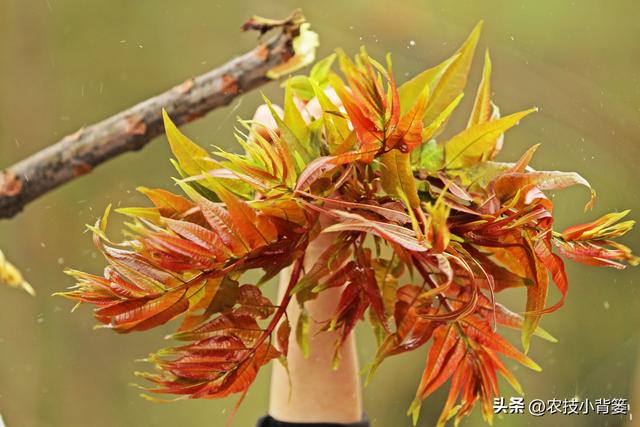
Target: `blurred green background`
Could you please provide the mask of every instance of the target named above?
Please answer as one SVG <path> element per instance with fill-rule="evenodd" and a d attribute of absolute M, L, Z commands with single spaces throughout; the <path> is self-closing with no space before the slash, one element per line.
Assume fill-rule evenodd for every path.
<path fill-rule="evenodd" d="M 530 145 L 543 143 L 532 165 L 537 168 L 579 171 L 598 189 L 599 198 L 593 213 L 581 212 L 589 192 L 578 187 L 555 195 L 558 228 L 595 218 L 606 211 L 632 208 L 634 217 L 639 218 L 640 104 L 640 5 L 632 0 L 601 1 L 388 1 L 376 0 L 297 2 L 280 0 L 192 1 L 0 0 L 0 168 L 19 160 L 66 135 L 211 68 L 256 45 L 255 34 L 240 34 L 239 27 L 252 13 L 281 18 L 300 5 L 321 38 L 320 57 L 340 46 L 351 52 L 364 44 L 375 57 L 392 51 L 397 78 L 401 81 L 450 55 L 480 18 L 486 21 L 479 49 L 492 48 L 494 97 L 504 114 L 535 105 L 541 110 L 508 134 L 502 159 L 513 160 Z M 64 265 L 99 272 L 104 267 L 83 227 L 94 220 L 108 203 L 133 206 L 143 200 L 134 193 L 136 185 L 172 187 L 167 141 L 160 137 L 142 151 L 117 158 L 84 177 L 39 199 L 13 220 L 0 221 L 0 247 L 20 267 L 39 293 L 35 299 L 19 291 L 0 287 L 0 411 L 8 427 L 89 426 L 223 426 L 236 397 L 220 401 L 187 401 L 163 405 L 143 401 L 128 383 L 134 381 L 133 372 L 147 367 L 133 361 L 162 346 L 167 328 L 123 336 L 91 329 L 94 322 L 88 307 L 70 315 L 71 302 L 49 296 L 73 283 L 62 272 Z M 558 345 L 536 340 L 530 353 L 543 368 L 543 373 L 516 371 L 529 398 L 613 397 L 630 398 L 632 411 L 640 408 L 640 297 L 640 270 L 615 271 L 568 264 L 571 288 L 567 306 L 543 320 L 543 326 L 560 339 Z M 423 369 L 425 350 L 387 360 L 365 392 L 365 407 L 375 427 L 410 425 L 405 415 Z M 235 115 L 250 117 L 260 98 L 256 91 L 184 129 L 198 143 L 231 147 Z M 497 426 L 611 426 L 634 425 L 626 416 L 547 416 L 540 418 L 518 415 L 495 421 Z M 264 369 L 236 416 L 233 426 L 251 426 L 267 408 L 269 369 Z M 439 392 L 425 403 L 420 425 L 431 426 L 440 411 L 444 395 Z M 358 331 L 362 362 L 369 361 L 375 349 L 367 327 Z M 481 58 L 478 54 L 463 110 L 470 105 L 480 75 Z M 275 83 L 263 90 L 276 101 L 282 94 Z M 625 241 L 640 251 L 639 229 Z M 463 425 L 483 426 L 477 411 Z M 463 124 L 467 114 L 459 112 L 450 129 Z M 522 294 L 507 297 L 521 305 Z M 505 385 L 503 395 L 513 395 Z"/>

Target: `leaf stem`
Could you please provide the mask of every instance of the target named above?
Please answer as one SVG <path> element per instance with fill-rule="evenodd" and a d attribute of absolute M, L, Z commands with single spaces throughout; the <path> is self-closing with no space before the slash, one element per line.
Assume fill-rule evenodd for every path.
<path fill-rule="evenodd" d="M 429 276 L 429 272 L 425 269 L 420 260 L 416 257 L 412 255 L 413 264 L 420 273 L 423 278 L 428 285 L 431 289 L 435 289 L 437 287 L 431 280 Z M 445 296 L 441 294 L 438 294 L 438 298 L 443 306 L 450 312 L 454 311 L 448 302 Z"/>

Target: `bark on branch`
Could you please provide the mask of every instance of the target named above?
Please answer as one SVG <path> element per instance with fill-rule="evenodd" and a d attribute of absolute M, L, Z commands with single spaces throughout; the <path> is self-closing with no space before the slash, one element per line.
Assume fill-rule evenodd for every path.
<path fill-rule="evenodd" d="M 165 109 L 177 125 L 188 123 L 219 107 L 227 105 L 236 97 L 270 81 L 267 75 L 269 70 L 288 61 L 294 54 L 292 41 L 298 35 L 302 20 L 300 12 L 296 11 L 286 20 L 257 25 L 253 18 L 242 28 L 258 30 L 262 33 L 273 27 L 280 27 L 280 33 L 252 50 L 209 72 L 188 80 L 177 86 L 100 122 L 81 129 L 56 143 L 0 172 L 0 219 L 12 217 L 21 211 L 25 205 L 42 195 L 63 184 L 87 173 L 100 164 L 128 151 L 138 150 L 163 132 L 161 109 Z"/>

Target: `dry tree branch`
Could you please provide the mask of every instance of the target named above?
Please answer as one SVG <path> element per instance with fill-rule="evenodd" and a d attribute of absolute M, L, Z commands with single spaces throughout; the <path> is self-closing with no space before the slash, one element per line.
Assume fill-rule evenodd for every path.
<path fill-rule="evenodd" d="M 95 167 L 123 153 L 140 149 L 163 132 L 161 112 L 164 108 L 178 125 L 196 120 L 214 109 L 227 105 L 238 96 L 271 81 L 267 74 L 270 70 L 287 62 L 294 54 L 293 41 L 300 33 L 300 28 L 305 19 L 298 9 L 285 20 L 266 20 L 254 17 L 243 26 L 242 30 L 258 30 L 261 34 L 273 28 L 280 28 L 280 33 L 267 41 L 259 43 L 257 47 L 217 68 L 197 77 L 189 79 L 177 86 L 100 122 L 79 130 L 56 143 L 5 169 L 0 171 L 0 218 L 11 218 L 22 210 L 26 204 L 61 185 L 89 172 Z"/>

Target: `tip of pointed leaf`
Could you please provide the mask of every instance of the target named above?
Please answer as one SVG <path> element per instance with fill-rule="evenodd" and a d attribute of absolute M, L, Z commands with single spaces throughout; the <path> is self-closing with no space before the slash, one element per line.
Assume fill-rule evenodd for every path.
<path fill-rule="evenodd" d="M 542 369 L 537 363 L 527 356 L 525 356 L 522 361 L 521 363 L 525 366 L 537 372 L 541 372 L 543 370 Z"/>
<path fill-rule="evenodd" d="M 20 288 L 24 290 L 26 292 L 33 297 L 35 297 L 36 293 L 35 289 L 31 286 L 29 282 L 23 280 L 20 284 Z"/>
<path fill-rule="evenodd" d="M 107 225 L 108 223 L 108 219 L 111 211 L 112 205 L 113 204 L 109 203 L 106 208 L 100 221 L 100 229 L 103 233 L 106 232 Z"/>
<path fill-rule="evenodd" d="M 521 338 L 521 343 L 523 348 L 523 352 L 525 355 L 529 352 L 530 344 L 531 334 L 526 332 L 524 328 L 522 331 Z"/>
<path fill-rule="evenodd" d="M 544 329 L 538 327 L 534 333 L 534 335 L 538 336 L 540 338 L 553 343 L 557 343 L 558 339 L 554 337 L 554 336 Z"/>
<path fill-rule="evenodd" d="M 518 394 L 521 396 L 524 396 L 524 391 L 519 383 L 515 382 L 517 383 L 511 384 L 512 387 L 516 392 Z"/>
<path fill-rule="evenodd" d="M 419 399 L 415 399 L 411 404 L 407 412 L 407 415 L 411 417 L 413 425 L 416 426 L 419 418 L 422 403 Z"/>
<path fill-rule="evenodd" d="M 139 390 L 146 390 L 148 389 L 141 385 L 136 383 L 131 382 L 127 384 L 130 387 L 135 388 Z"/>
<path fill-rule="evenodd" d="M 482 29 L 484 25 L 484 20 L 480 20 L 474 27 L 470 34 L 469 35 L 467 40 L 473 40 L 474 43 L 479 39 Z"/>
<path fill-rule="evenodd" d="M 51 294 L 50 295 L 50 296 L 55 297 L 62 297 L 70 299 L 74 299 L 67 294 L 67 292 L 55 292 Z"/>
<path fill-rule="evenodd" d="M 182 396 L 172 399 L 163 399 L 152 396 L 145 393 L 140 393 L 139 396 L 140 397 L 150 402 L 155 403 L 168 403 L 176 401 L 185 399 L 186 397 Z"/>
<path fill-rule="evenodd" d="M 362 370 L 361 375 L 366 375 L 364 386 L 367 387 L 371 382 L 376 372 L 383 360 L 376 355 L 376 358 L 372 361 L 364 368 Z"/>

